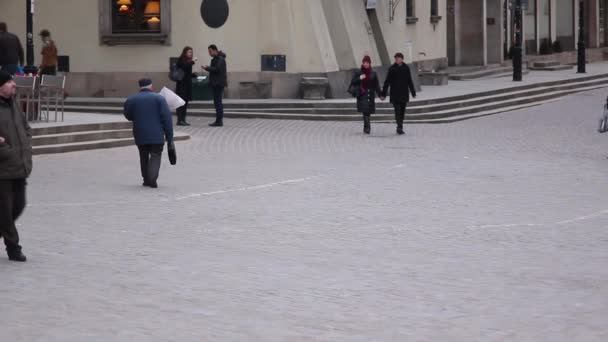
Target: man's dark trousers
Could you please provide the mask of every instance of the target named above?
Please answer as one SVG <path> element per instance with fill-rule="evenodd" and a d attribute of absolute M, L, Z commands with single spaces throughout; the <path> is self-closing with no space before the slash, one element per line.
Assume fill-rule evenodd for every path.
<path fill-rule="evenodd" d="M 224 87 L 222 86 L 213 86 L 212 90 L 213 92 L 213 98 L 214 104 L 216 111 L 216 123 L 221 124 L 223 124 L 224 111 L 223 100 Z"/>
<path fill-rule="evenodd" d="M 397 103 L 393 103 L 393 104 L 395 111 L 395 119 L 397 123 L 397 126 L 398 130 L 403 130 L 403 126 L 407 104 L 406 102 L 399 102 Z"/>
<path fill-rule="evenodd" d="M 141 172 L 143 180 L 146 185 L 156 185 L 159 174 L 161 164 L 162 154 L 164 146 L 163 144 L 158 145 L 138 145 L 140 157 Z"/>
<path fill-rule="evenodd" d="M 17 231 L 15 223 L 25 209 L 26 203 L 26 179 L 17 179 L 15 180 L 0 180 L 0 235 L 4 240 L 6 247 L 6 249 L 9 254 L 21 251 L 21 247 L 19 244 L 19 235 Z"/>

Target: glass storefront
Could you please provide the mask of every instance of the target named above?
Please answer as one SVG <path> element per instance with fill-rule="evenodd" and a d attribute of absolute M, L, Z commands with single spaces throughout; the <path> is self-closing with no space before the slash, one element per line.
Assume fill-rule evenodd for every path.
<path fill-rule="evenodd" d="M 560 44 L 563 51 L 571 51 L 575 49 L 575 45 L 574 12 L 574 2 L 571 0 L 556 0 L 556 39 Z"/>
<path fill-rule="evenodd" d="M 536 13 L 536 4 L 537 0 L 528 0 L 528 9 L 524 13 L 525 50 L 526 54 L 537 54 L 536 27 Z"/>

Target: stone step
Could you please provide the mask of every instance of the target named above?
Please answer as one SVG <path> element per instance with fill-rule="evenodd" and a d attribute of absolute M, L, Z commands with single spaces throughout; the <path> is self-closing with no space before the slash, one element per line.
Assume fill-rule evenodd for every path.
<path fill-rule="evenodd" d="M 494 75 L 503 74 L 510 72 L 512 72 L 512 68 L 508 67 L 497 67 L 493 68 L 487 69 L 460 74 L 451 74 L 449 77 L 450 80 L 472 80 L 487 77 Z"/>
<path fill-rule="evenodd" d="M 557 61 L 537 61 L 532 63 L 532 67 L 537 68 L 543 68 L 559 66 L 561 62 Z"/>
<path fill-rule="evenodd" d="M 437 112 L 448 115 L 458 115 L 463 110 L 467 110 L 471 108 L 485 107 L 485 108 L 503 105 L 504 101 L 527 101 L 532 96 L 539 96 L 545 94 L 592 86 L 608 85 L 608 77 L 603 79 L 586 80 L 582 82 L 535 88 L 531 90 L 521 90 L 517 87 L 513 92 L 474 98 L 469 100 L 449 102 L 436 105 L 413 107 L 408 107 L 407 115 L 433 115 Z M 236 109 L 226 110 L 226 115 L 232 117 L 249 118 L 294 119 L 311 120 L 315 118 L 319 120 L 348 120 L 359 116 L 354 105 L 343 108 L 276 108 L 254 109 Z M 214 110 L 200 109 L 192 109 L 189 114 L 197 116 L 211 117 L 215 115 Z M 392 115 L 394 109 L 384 107 L 377 110 L 378 115 Z M 112 107 L 93 107 L 93 111 L 100 112 L 106 110 L 110 113 L 114 112 Z M 79 112 L 87 109 L 83 107 L 74 109 Z"/>
<path fill-rule="evenodd" d="M 38 127 L 32 128 L 32 134 L 35 136 L 42 135 L 63 134 L 81 132 L 100 131 L 119 130 L 132 129 L 132 123 L 127 121 L 122 122 L 118 120 L 117 122 L 97 123 L 84 124 L 68 125 L 62 125 L 58 124 L 53 126 L 42 127 Z"/>
<path fill-rule="evenodd" d="M 131 129 L 126 130 L 106 130 L 92 131 L 69 133 L 42 135 L 34 135 L 32 141 L 33 146 L 56 145 L 92 141 L 114 139 L 121 139 L 132 138 L 133 134 Z"/>
<path fill-rule="evenodd" d="M 239 109 L 253 109 L 264 110 L 270 108 L 341 108 L 355 105 L 355 99 L 344 99 L 346 100 L 326 101 L 279 100 L 263 100 L 241 101 L 232 102 L 228 99 L 225 104 L 226 110 Z M 583 81 L 607 78 L 608 74 L 603 74 L 569 79 L 530 84 L 518 85 L 512 87 L 499 89 L 476 93 L 423 100 L 415 100 L 410 103 L 409 107 L 413 107 L 444 103 L 465 100 L 492 95 L 503 94 L 518 90 L 525 90 L 557 85 L 561 85 L 574 83 L 578 83 Z M 69 98 L 65 105 L 71 108 L 77 107 L 84 108 L 99 107 L 106 111 L 111 110 L 112 113 L 122 113 L 122 107 L 125 100 L 116 98 L 108 99 L 104 98 L 96 99 L 91 99 Z M 213 104 L 207 101 L 203 102 L 193 101 L 189 109 L 205 109 L 209 110 L 213 109 Z M 389 103 L 379 103 L 377 108 L 393 108 Z M 512 69 L 509 68 L 509 75 Z"/>
<path fill-rule="evenodd" d="M 567 70 L 571 70 L 575 67 L 572 65 L 560 65 L 556 66 L 538 67 L 532 67 L 529 69 L 536 71 L 558 71 Z"/>
<path fill-rule="evenodd" d="M 130 146 L 134 145 L 134 140 L 131 136 L 130 138 L 110 139 L 103 139 L 91 141 L 78 142 L 59 144 L 36 146 L 33 147 L 33 155 L 52 154 L 101 149 L 105 149 Z M 175 141 L 183 141 L 191 139 L 189 135 L 181 133 L 176 133 L 174 137 Z"/>
<path fill-rule="evenodd" d="M 524 96 L 503 101 L 492 102 L 487 104 L 465 107 L 454 110 L 450 110 L 431 112 L 420 114 L 407 114 L 407 119 L 411 122 L 430 123 L 428 122 L 446 123 L 460 120 L 460 118 L 476 117 L 478 113 L 495 113 L 509 111 L 509 108 L 521 108 L 537 102 L 542 102 L 551 100 L 575 93 L 608 87 L 608 83 L 572 89 L 568 89 L 531 96 Z M 261 112 L 236 112 L 226 111 L 225 116 L 229 118 L 292 120 L 335 121 L 359 121 L 362 115 L 357 113 L 347 114 L 328 114 L 290 113 L 272 114 Z M 393 113 L 378 113 L 372 117 L 374 121 L 393 120 Z M 214 113 L 209 112 L 199 115 L 205 117 L 214 117 Z"/>

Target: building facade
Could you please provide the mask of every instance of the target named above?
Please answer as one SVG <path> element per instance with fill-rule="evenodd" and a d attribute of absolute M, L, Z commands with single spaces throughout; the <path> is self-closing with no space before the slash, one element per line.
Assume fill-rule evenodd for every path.
<path fill-rule="evenodd" d="M 145 74 L 153 77 L 158 85 L 170 84 L 167 78 L 170 58 L 178 56 L 184 46 L 192 46 L 201 66 L 208 63 L 207 48 L 209 44 L 217 44 L 228 56 L 230 97 L 239 97 L 241 86 L 255 82 L 270 84 L 272 98 L 297 98 L 302 75 L 326 75 L 332 84 L 332 97 L 346 96 L 344 81 L 350 77 L 352 69 L 358 67 L 363 56 L 370 55 L 376 66 L 388 65 L 396 51 L 402 51 L 410 61 L 423 61 L 432 65 L 446 65 L 446 24 L 439 9 L 446 9 L 445 0 L 416 0 L 410 14 L 406 13 L 406 0 L 398 3 L 386 0 L 154 0 L 35 0 L 35 33 L 44 28 L 51 31 L 62 55 L 69 57 L 69 88 L 75 96 L 123 96 L 132 91 L 135 80 Z M 8 22 L 9 30 L 17 34 L 25 41 L 25 20 L 26 0 L 1 0 L 0 5 L 0 21 Z"/>
<path fill-rule="evenodd" d="M 515 38 L 515 27 L 512 7 L 515 0 L 447 0 L 447 16 L 448 42 L 447 55 L 450 65 L 477 65 L 500 64 L 509 58 L 509 49 L 513 46 Z M 575 50 L 578 42 L 579 14 L 580 0 L 521 0 L 526 6 L 522 14 L 523 49 L 529 60 L 534 60 L 535 56 L 549 54 L 555 50 L 567 52 Z M 583 0 L 583 15 L 586 47 L 592 49 L 600 49 L 607 46 L 608 20 L 606 20 L 608 0 Z M 562 62 L 572 62 L 573 54 L 566 54 L 567 59 Z"/>
<path fill-rule="evenodd" d="M 172 86 L 167 76 L 171 57 L 177 57 L 184 46 L 192 46 L 201 66 L 208 63 L 207 46 L 215 43 L 228 55 L 229 77 L 228 96 L 233 98 L 246 97 L 244 89 L 260 87 L 269 90 L 262 95 L 277 98 L 298 98 L 302 76 L 327 76 L 330 83 L 329 97 L 347 97 L 345 90 L 353 69 L 358 67 L 363 56 L 369 54 L 382 76 L 395 52 L 403 52 L 408 63 L 416 62 L 415 69 L 428 70 L 444 69 L 451 65 L 477 65 L 500 64 L 509 59 L 509 49 L 513 43 L 512 0 L 35 0 L 34 32 L 49 28 L 59 48 L 65 69 L 69 66 L 68 81 L 69 91 L 76 96 L 118 97 L 132 92 L 136 80 L 144 75 L 152 77 L 158 86 Z M 546 52 L 547 46 L 556 47 L 555 41 L 563 51 L 573 51 L 578 40 L 578 0 L 521 0 L 529 5 L 523 14 L 524 52 L 529 58 Z M 585 0 L 586 43 L 589 48 L 599 48 L 608 44 L 606 12 L 608 0 Z M 25 41 L 25 22 L 26 0 L 1 0 L 0 5 L 0 21 L 8 22 L 9 30 L 17 34 Z M 40 44 L 36 41 L 36 61 L 39 61 Z"/>

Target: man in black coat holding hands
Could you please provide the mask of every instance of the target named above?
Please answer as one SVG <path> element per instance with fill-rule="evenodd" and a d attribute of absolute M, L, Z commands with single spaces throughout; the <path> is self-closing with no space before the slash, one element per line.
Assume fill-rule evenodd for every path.
<path fill-rule="evenodd" d="M 395 117 L 397 124 L 397 134 L 401 135 L 404 134 L 403 125 L 405 117 L 405 113 L 407 105 L 410 99 L 410 92 L 415 99 L 416 95 L 416 91 L 413 82 L 410 69 L 404 62 L 404 57 L 402 53 L 397 53 L 395 56 L 395 64 L 390 67 L 383 87 L 382 96 L 386 97 L 390 87 L 390 100 L 395 109 Z"/>

